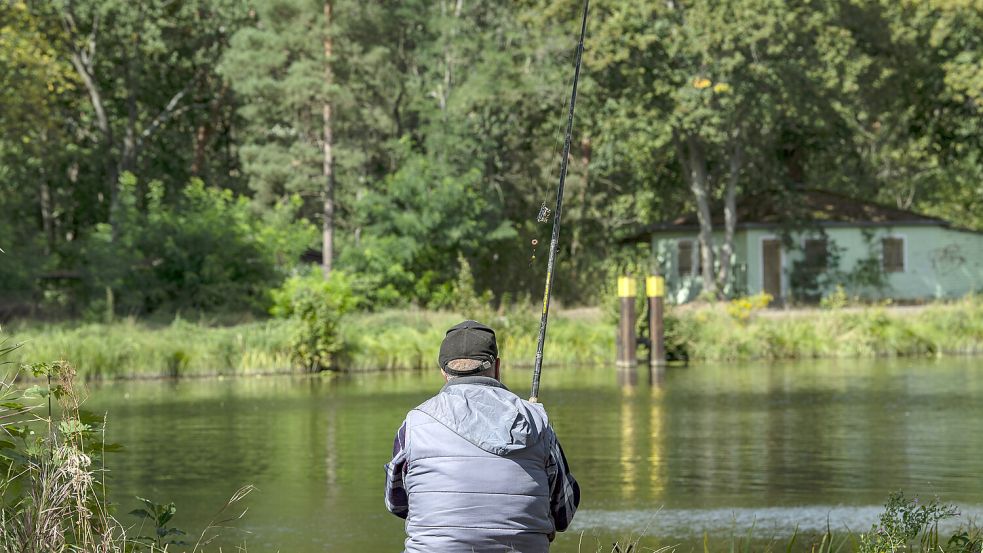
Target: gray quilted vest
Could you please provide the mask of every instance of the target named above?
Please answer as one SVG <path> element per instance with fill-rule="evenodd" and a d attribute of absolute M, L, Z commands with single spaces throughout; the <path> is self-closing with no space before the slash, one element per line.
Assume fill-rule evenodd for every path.
<path fill-rule="evenodd" d="M 548 419 L 542 406 L 522 400 L 494 379 L 482 377 L 466 377 L 453 380 L 435 396 L 410 412 L 406 420 L 407 471 L 404 481 L 408 495 L 409 513 L 406 523 L 405 552 L 473 553 L 516 551 L 523 553 L 546 553 L 549 548 L 547 534 L 555 530 L 550 516 L 548 477 L 545 469 L 549 454 Z"/>

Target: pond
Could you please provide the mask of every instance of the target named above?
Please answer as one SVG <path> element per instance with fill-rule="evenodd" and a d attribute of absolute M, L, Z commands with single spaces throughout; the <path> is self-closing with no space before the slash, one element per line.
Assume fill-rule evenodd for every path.
<path fill-rule="evenodd" d="M 624 373 L 611 368 L 544 368 L 542 397 L 584 493 L 573 530 L 559 536 L 556 551 L 576 551 L 582 538 L 585 552 L 629 533 L 650 535 L 652 544 L 697 543 L 705 530 L 726 537 L 755 525 L 757 534 L 776 537 L 825 528 L 863 530 L 870 526 L 888 495 L 896 490 L 961 504 L 964 514 L 979 514 L 983 500 L 983 371 L 979 357 L 673 367 L 652 378 L 647 369 Z M 90 387 L 87 408 L 108 413 L 109 439 L 124 444 L 125 451 L 108 455 L 111 494 L 123 514 L 138 506 L 135 495 L 178 504 L 174 526 L 199 531 L 237 488 L 248 483 L 258 487 L 244 502 L 249 512 L 214 544 L 247 543 L 250 552 L 401 551 L 403 524 L 383 507 L 384 463 L 389 460 L 393 434 L 407 411 L 434 393 L 442 383 L 437 370 L 425 372 L 111 383 Z M 505 370 L 502 380 L 520 395 L 527 395 L 530 370 Z"/>

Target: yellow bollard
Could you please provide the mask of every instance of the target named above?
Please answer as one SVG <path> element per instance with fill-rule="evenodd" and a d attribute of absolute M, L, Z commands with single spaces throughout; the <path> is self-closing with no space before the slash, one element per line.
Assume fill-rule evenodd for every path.
<path fill-rule="evenodd" d="M 634 278 L 624 276 L 618 278 L 618 295 L 620 299 L 620 315 L 617 336 L 617 367 L 629 368 L 637 366 L 636 353 L 636 345 L 635 324 L 636 320 L 635 305 L 636 287 Z"/>

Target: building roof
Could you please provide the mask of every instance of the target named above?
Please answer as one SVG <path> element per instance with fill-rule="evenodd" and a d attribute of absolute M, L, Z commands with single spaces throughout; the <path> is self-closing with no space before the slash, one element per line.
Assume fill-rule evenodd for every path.
<path fill-rule="evenodd" d="M 824 226 L 894 226 L 927 225 L 952 227 L 948 221 L 907 210 L 853 198 L 829 191 L 807 189 L 780 194 L 746 197 L 737 205 L 737 229 L 771 228 L 783 226 L 798 227 L 813 225 Z M 687 231 L 700 229 L 696 212 L 688 212 L 674 219 L 651 224 L 626 237 L 626 241 L 646 239 L 653 233 L 668 231 Z M 716 230 L 724 227 L 723 210 L 720 205 L 715 205 L 712 211 L 712 224 Z"/>

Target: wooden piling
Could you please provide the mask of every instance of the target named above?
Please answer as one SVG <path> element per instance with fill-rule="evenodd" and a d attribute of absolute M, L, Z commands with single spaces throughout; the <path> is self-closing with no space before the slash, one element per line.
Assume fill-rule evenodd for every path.
<path fill-rule="evenodd" d="M 635 303 L 636 289 L 634 279 L 630 277 L 618 277 L 618 293 L 620 304 L 620 315 L 617 336 L 617 366 L 623 368 L 630 368 L 637 366 L 636 349 L 636 335 L 635 330 L 636 322 Z"/>
<path fill-rule="evenodd" d="M 650 367 L 659 368 L 666 366 L 666 357 L 664 337 L 664 307 L 665 281 L 663 277 L 658 275 L 653 275 L 646 278 L 646 293 L 649 305 L 650 353 Z"/>

